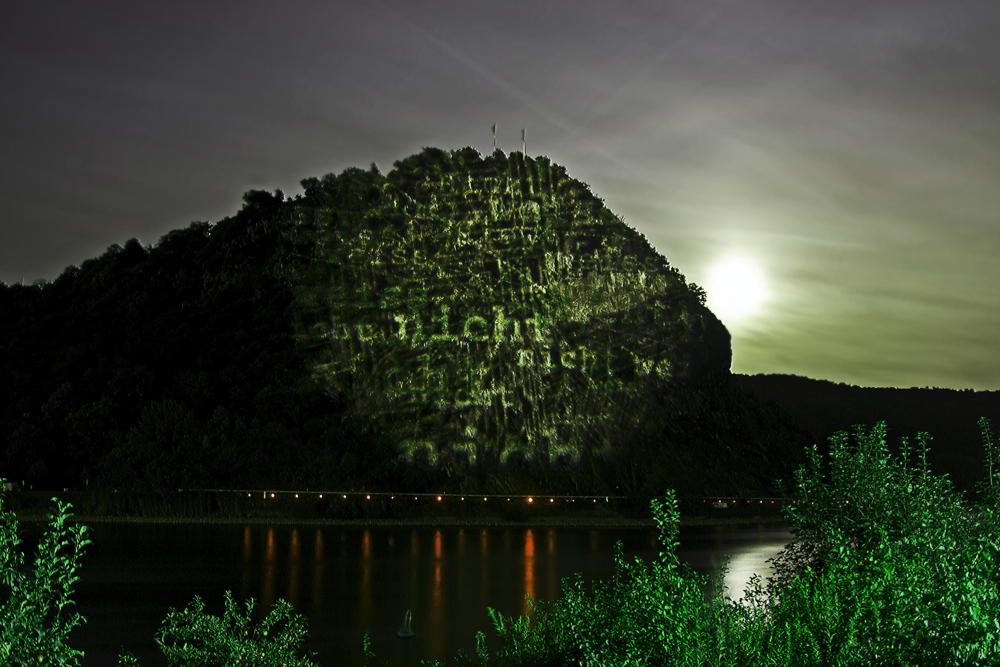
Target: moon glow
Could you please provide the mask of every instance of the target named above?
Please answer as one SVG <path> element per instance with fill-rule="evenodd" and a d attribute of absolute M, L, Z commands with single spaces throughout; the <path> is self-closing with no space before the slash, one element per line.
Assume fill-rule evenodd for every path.
<path fill-rule="evenodd" d="M 708 306 L 723 322 L 728 324 L 740 322 L 754 315 L 767 298 L 767 291 L 763 277 L 756 263 L 744 257 L 730 257 L 719 262 L 711 268 L 706 288 Z"/>

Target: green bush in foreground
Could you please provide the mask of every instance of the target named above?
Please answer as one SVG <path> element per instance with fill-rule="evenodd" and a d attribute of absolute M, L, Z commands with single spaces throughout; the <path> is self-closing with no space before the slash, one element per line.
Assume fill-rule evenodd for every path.
<path fill-rule="evenodd" d="M 85 526 L 67 526 L 69 506 L 55 500 L 55 510 L 49 517 L 48 527 L 39 543 L 33 567 L 27 568 L 16 521 L 12 512 L 6 509 L 0 496 L 0 624 L 0 665 L 78 666 L 82 652 L 68 647 L 66 640 L 71 630 L 85 620 L 77 613 L 71 612 L 73 587 L 79 578 L 76 574 L 79 559 L 88 543 Z"/>
<path fill-rule="evenodd" d="M 845 432 L 833 436 L 827 462 L 814 447 L 807 463 L 796 472 L 796 496 L 804 501 L 785 512 L 796 538 L 775 560 L 776 575 L 765 584 L 755 577 L 738 604 L 722 597 L 723 570 L 710 577 L 695 574 L 676 560 L 676 538 L 679 515 L 673 493 L 651 504 L 664 548 L 657 563 L 625 562 L 618 544 L 615 552 L 616 574 L 612 580 L 594 582 L 589 589 L 580 581 L 563 580 L 563 598 L 545 603 L 529 601 L 530 613 L 513 620 L 488 610 L 499 635 L 499 647 L 490 655 L 481 632 L 477 639 L 477 661 L 459 653 L 450 664 L 506 667 L 671 665 L 866 666 L 1000 665 L 1000 601 L 995 576 L 1000 560 L 995 509 L 1000 470 L 992 450 L 987 452 L 987 477 L 980 505 L 966 506 L 945 476 L 931 475 L 926 464 L 929 436 L 919 434 L 915 451 L 904 438 L 899 459 L 889 454 L 884 422 L 869 429 L 857 426 L 853 443 Z M 993 439 L 988 421 L 980 421 L 988 451 Z M 708 598 L 704 591 L 711 578 L 716 594 Z"/>
<path fill-rule="evenodd" d="M 243 667 L 316 667 L 311 659 L 300 655 L 300 647 L 307 635 L 306 622 L 303 617 L 293 614 L 291 604 L 282 599 L 278 600 L 263 621 L 254 628 L 251 618 L 255 602 L 253 598 L 245 603 L 245 611 L 241 613 L 228 590 L 225 595 L 225 611 L 222 618 L 206 614 L 202 600 L 197 596 L 183 611 L 171 610 L 156 637 L 157 643 L 166 656 L 171 667 L 206 667 L 236 665 Z"/>
<path fill-rule="evenodd" d="M 831 438 L 830 468 L 826 471 L 814 449 L 809 465 L 796 474 L 802 505 L 787 512 L 799 541 L 810 546 L 815 558 L 793 582 L 771 591 L 781 601 L 774 625 L 826 657 L 842 653 L 841 664 L 998 664 L 997 643 L 1000 632 L 1000 601 L 994 576 L 1000 559 L 994 504 L 966 507 L 945 476 L 930 475 L 926 462 L 929 436 L 918 435 L 917 466 L 910 465 L 911 445 L 904 439 L 898 461 L 887 452 L 884 422 L 867 431 L 858 427 L 854 447 L 843 432 Z M 779 558 L 779 576 L 788 577 Z"/>

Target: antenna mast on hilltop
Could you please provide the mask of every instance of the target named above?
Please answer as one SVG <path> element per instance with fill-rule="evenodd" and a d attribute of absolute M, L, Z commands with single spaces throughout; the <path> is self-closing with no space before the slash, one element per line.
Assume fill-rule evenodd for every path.
<path fill-rule="evenodd" d="M 493 137 L 493 149 L 495 153 L 497 149 L 496 131 L 497 129 L 497 125 L 495 122 L 492 127 Z"/>
<path fill-rule="evenodd" d="M 525 128 L 522 128 L 522 155 L 526 157 L 526 139 L 525 141 L 526 132 Z"/>

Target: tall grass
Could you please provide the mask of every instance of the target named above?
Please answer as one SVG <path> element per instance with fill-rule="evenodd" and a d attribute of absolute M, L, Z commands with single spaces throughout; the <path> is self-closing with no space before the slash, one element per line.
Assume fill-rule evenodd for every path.
<path fill-rule="evenodd" d="M 796 539 L 774 560 L 776 574 L 765 582 L 755 577 L 737 603 L 723 597 L 723 570 L 701 576 L 679 562 L 676 555 L 679 514 L 673 492 L 651 503 L 663 550 L 655 562 L 626 562 L 616 544 L 614 578 L 586 585 L 580 578 L 563 580 L 562 597 L 550 602 L 530 601 L 528 614 L 510 619 L 489 608 L 500 642 L 491 652 L 480 632 L 474 658 L 459 652 L 448 664 L 508 667 L 677 665 L 681 666 L 1000 665 L 1000 600 L 996 580 L 1000 561 L 994 489 L 1000 487 L 994 453 L 988 450 L 987 477 L 979 502 L 966 505 L 945 476 L 932 475 L 927 466 L 928 435 L 920 433 L 914 445 L 904 439 L 899 458 L 889 453 L 884 422 L 869 429 L 857 426 L 851 439 L 846 432 L 834 435 L 826 458 L 815 447 L 795 475 L 796 496 L 804 501 L 785 511 Z M 987 447 L 993 442 L 989 422 L 981 422 Z M 715 594 L 705 597 L 706 586 L 713 577 Z"/>

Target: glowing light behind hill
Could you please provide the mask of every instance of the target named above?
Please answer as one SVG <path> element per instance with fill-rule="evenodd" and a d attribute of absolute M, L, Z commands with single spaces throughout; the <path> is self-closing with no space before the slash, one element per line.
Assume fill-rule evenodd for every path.
<path fill-rule="evenodd" d="M 756 315 L 768 298 L 768 292 L 762 273 L 755 262 L 745 257 L 732 256 L 723 259 L 714 265 L 710 271 L 706 289 L 708 307 L 728 326 L 736 325 Z"/>

